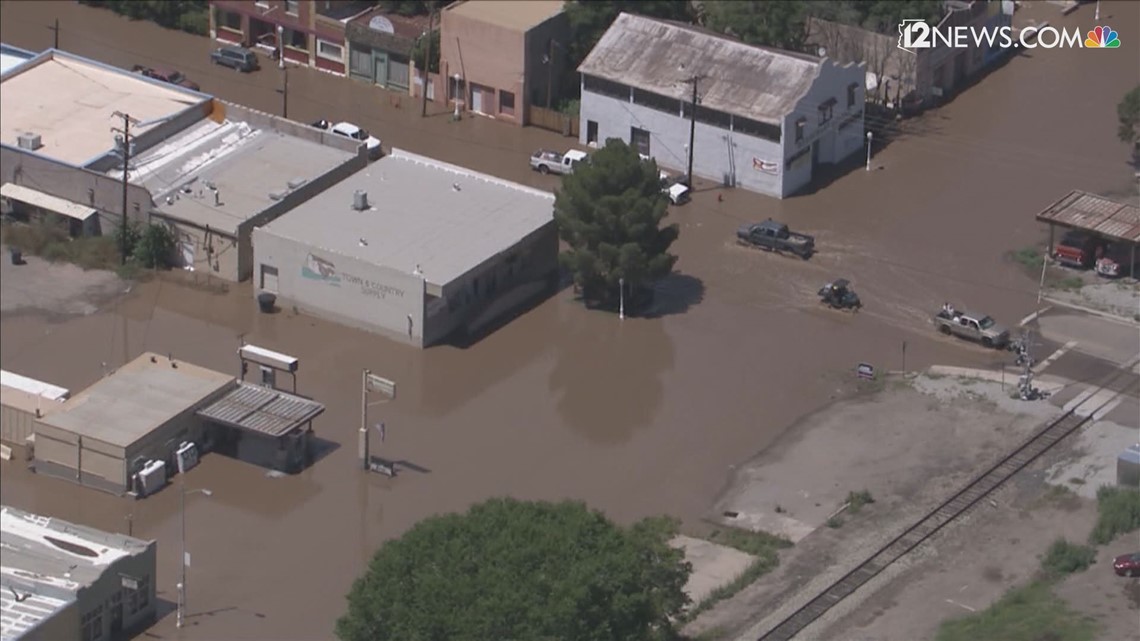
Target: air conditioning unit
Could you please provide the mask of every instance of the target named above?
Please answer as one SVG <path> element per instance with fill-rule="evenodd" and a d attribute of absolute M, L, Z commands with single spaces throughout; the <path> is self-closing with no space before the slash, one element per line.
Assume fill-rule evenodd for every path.
<path fill-rule="evenodd" d="M 35 151 L 42 147 L 42 140 L 40 135 L 34 133 L 29 132 L 18 135 L 18 144 L 19 148 L 30 151 Z"/>

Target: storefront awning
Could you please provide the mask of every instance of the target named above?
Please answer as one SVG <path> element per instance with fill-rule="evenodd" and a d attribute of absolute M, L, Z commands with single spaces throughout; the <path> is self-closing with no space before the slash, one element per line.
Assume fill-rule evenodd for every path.
<path fill-rule="evenodd" d="M 243 383 L 219 400 L 196 412 L 198 417 L 226 426 L 254 432 L 275 438 L 281 437 L 304 425 L 321 414 L 325 409 L 322 403 L 267 387 Z"/>
<path fill-rule="evenodd" d="M 0 190 L 0 196 L 46 210 L 78 220 L 84 221 L 97 213 L 95 209 L 82 205 L 23 186 L 12 183 L 4 183 Z"/>

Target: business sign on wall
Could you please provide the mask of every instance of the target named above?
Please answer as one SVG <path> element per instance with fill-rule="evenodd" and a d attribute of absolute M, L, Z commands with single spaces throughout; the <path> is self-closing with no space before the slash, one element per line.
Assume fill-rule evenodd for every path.
<path fill-rule="evenodd" d="M 362 295 L 377 298 L 383 300 L 390 296 L 402 298 L 406 295 L 403 290 L 342 271 L 337 270 L 335 264 L 330 261 L 318 257 L 310 253 L 301 268 L 301 276 L 307 279 L 319 281 L 332 286 L 339 287 L 343 283 L 359 286 Z"/>

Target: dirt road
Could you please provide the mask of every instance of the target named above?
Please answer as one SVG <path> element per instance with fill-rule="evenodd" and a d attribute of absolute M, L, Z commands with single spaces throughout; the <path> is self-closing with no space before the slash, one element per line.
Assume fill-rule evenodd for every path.
<path fill-rule="evenodd" d="M 681 226 L 679 276 L 662 285 L 658 318 L 619 320 L 611 315 L 584 311 L 563 293 L 468 349 L 440 348 L 422 352 L 294 314 L 257 315 L 247 285 L 222 294 L 163 282 L 145 283 L 105 312 L 52 324 L 26 314 L 0 322 L 2 367 L 78 389 L 144 349 L 172 353 L 205 366 L 234 371 L 239 336 L 301 359 L 300 390 L 329 406 L 315 425 L 329 452 L 313 468 L 293 478 L 269 478 L 259 469 L 213 455 L 189 475 L 191 486 L 212 488 L 213 498 L 195 497 L 188 510 L 189 548 L 193 554 L 188 601 L 194 623 L 180 639 L 327 639 L 348 587 L 375 546 L 430 514 L 455 510 L 492 495 L 582 499 L 623 521 L 663 512 L 694 520 L 705 513 L 725 482 L 729 469 L 767 446 L 799 417 L 827 402 L 854 365 L 863 360 L 891 370 L 900 367 L 903 340 L 909 369 L 932 363 L 987 366 L 1001 355 L 934 336 L 926 315 L 945 300 L 962 301 L 1012 323 L 1034 309 L 1034 283 L 1002 255 L 1043 237 L 1032 215 L 1074 186 L 1094 191 L 1116 189 L 1130 178 L 1124 146 L 1115 141 L 1115 102 L 1140 70 L 1129 52 L 1042 51 L 1016 59 L 917 125 L 919 132 L 876 153 L 874 172 L 855 171 L 813 194 L 781 202 L 737 191 L 702 191 L 673 217 Z M 290 118 L 348 118 L 375 132 L 389 144 L 537 186 L 555 188 L 557 181 L 528 171 L 524 156 L 536 146 L 564 146 L 568 140 L 547 132 L 509 127 L 484 119 L 420 118 L 405 98 L 397 109 L 388 92 L 302 68 L 290 72 Z M 160 63 L 175 67 L 224 99 L 279 113 L 278 72 L 270 68 L 247 78 L 208 66 L 206 41 L 72 3 L 0 3 L 0 36 L 11 45 L 39 48 L 50 45 L 49 24 L 59 16 L 62 48 L 120 66 Z M 26 509 L 158 540 L 162 596 L 172 601 L 178 562 L 177 492 L 165 492 L 141 502 L 114 499 L 4 466 L 3 501 Z M 362 477 L 354 465 L 358 374 L 364 366 L 399 382 L 400 399 L 373 411 L 389 425 L 382 454 L 414 464 L 394 481 Z M 736 225 L 770 215 L 816 235 L 822 254 L 809 262 L 752 252 L 730 242 Z M 838 275 L 852 278 L 867 307 L 857 317 L 822 311 L 813 297 L 817 286 Z M 1114 22 L 1136 24 L 1137 4 L 1113 5 Z M 151 630 L 164 637 L 175 634 L 169 616 Z M 1088 22 L 1084 8 L 1066 20 Z"/>

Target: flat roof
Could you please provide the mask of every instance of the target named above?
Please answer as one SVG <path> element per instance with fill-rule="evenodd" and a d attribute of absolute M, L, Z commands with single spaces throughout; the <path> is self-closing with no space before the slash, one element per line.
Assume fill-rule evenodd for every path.
<path fill-rule="evenodd" d="M 354 158 L 353 153 L 268 129 L 257 129 L 246 123 L 227 120 L 219 122 L 206 118 L 132 159 L 131 182 L 146 187 L 154 196 L 155 210 L 170 217 L 235 235 L 240 224 L 263 211 L 292 190 Z M 107 175 L 121 177 L 121 168 L 110 170 Z M 218 190 L 217 202 L 210 184 Z"/>
<path fill-rule="evenodd" d="M 1038 221 L 1089 231 L 1107 237 L 1134 243 L 1140 243 L 1140 207 L 1134 204 L 1118 202 L 1105 197 L 1078 190 L 1074 190 L 1035 216 Z"/>
<path fill-rule="evenodd" d="M 68 389 L 5 370 L 0 370 L 0 386 L 22 391 L 31 394 L 41 396 L 48 400 L 57 401 L 65 400 L 70 394 Z"/>
<path fill-rule="evenodd" d="M 0 560 L 0 635 L 4 640 L 17 639 L 75 599 L 78 591 L 95 583 L 112 563 L 120 559 L 144 553 L 153 543 L 56 519 L 32 514 L 7 506 L 0 506 L 0 546 L 3 550 Z"/>
<path fill-rule="evenodd" d="M 238 387 L 207 407 L 196 412 L 198 416 L 227 426 L 259 433 L 276 438 L 283 436 L 304 425 L 324 412 L 325 407 L 321 403 L 272 388 L 242 382 Z"/>
<path fill-rule="evenodd" d="M 737 115 L 768 124 L 779 125 L 811 87 L 819 72 L 822 59 L 812 56 L 749 45 L 719 34 L 696 27 L 622 12 L 577 69 L 580 73 L 608 80 L 686 102 L 691 99 L 691 85 L 685 81 L 692 76 L 700 76 L 699 89 L 703 106 L 733 115 Z"/>
<path fill-rule="evenodd" d="M 29 132 L 41 135 L 42 147 L 35 152 L 76 166 L 81 166 L 106 153 L 114 146 L 112 113 L 123 112 L 144 123 L 173 116 L 210 98 L 164 83 L 145 79 L 136 74 L 62 52 L 51 50 L 4 76 L 0 85 L 0 143 L 18 146 L 18 136 Z M 138 132 L 146 131 L 147 126 L 139 126 Z"/>
<path fill-rule="evenodd" d="M 443 287 L 552 221 L 555 195 L 393 148 L 390 154 L 348 177 L 264 227 L 268 233 L 328 251 L 411 274 L 417 270 L 428 283 Z M 367 192 L 369 208 L 363 212 L 353 209 L 354 191 Z"/>
<path fill-rule="evenodd" d="M 33 58 L 37 55 L 33 52 L 5 44 L 0 43 L 0 75 L 6 73 L 11 69 Z"/>
<path fill-rule="evenodd" d="M 127 447 L 179 414 L 198 405 L 208 398 L 234 384 L 236 377 L 154 353 L 145 353 L 98 381 L 69 400 L 52 414 L 40 420 L 43 424 L 120 447 Z"/>
<path fill-rule="evenodd" d="M 526 31 L 563 12 L 565 3 L 561 0 L 529 0 L 522 2 L 515 0 L 464 0 L 447 7 L 445 11 L 480 21 L 519 31 Z"/>

